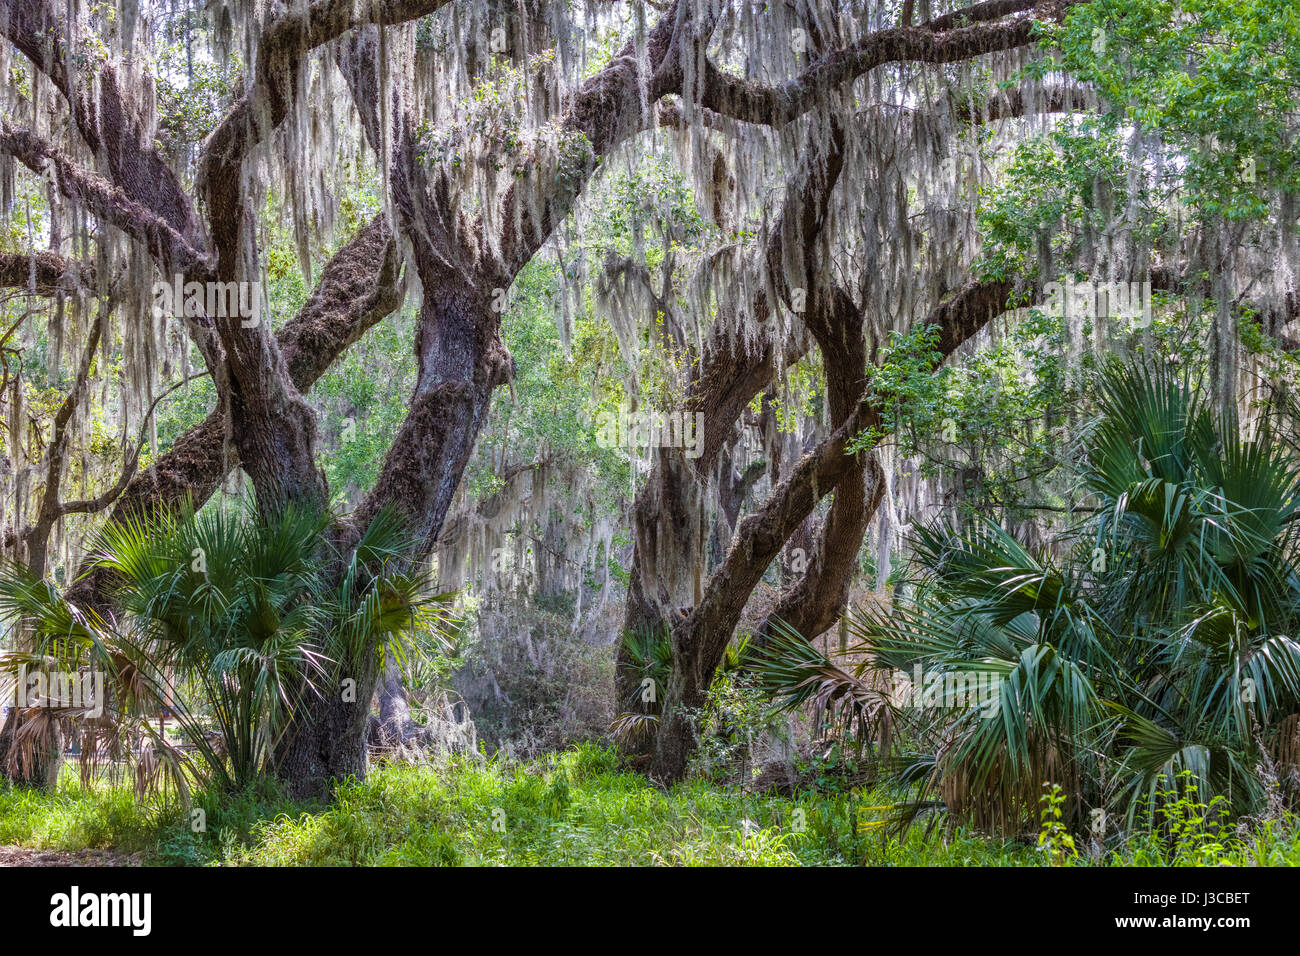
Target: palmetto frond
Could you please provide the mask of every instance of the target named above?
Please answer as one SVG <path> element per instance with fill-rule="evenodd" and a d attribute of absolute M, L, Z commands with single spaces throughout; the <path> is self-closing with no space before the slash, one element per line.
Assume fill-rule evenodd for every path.
<path fill-rule="evenodd" d="M 924 674 L 928 687 L 987 673 L 997 682 L 997 706 L 981 710 L 921 699 L 919 707 L 897 709 L 911 761 L 949 808 L 982 825 L 1008 829 L 1032 825 L 1043 780 L 1059 781 L 1076 799 L 1074 810 L 1118 800 L 1131 820 L 1191 786 L 1203 801 L 1222 795 L 1238 813 L 1260 803 L 1260 739 L 1277 739 L 1276 751 L 1289 753 L 1300 699 L 1300 582 L 1296 533 L 1300 502 L 1300 470 L 1266 423 L 1244 436 L 1233 414 L 1218 414 L 1193 381 L 1170 369 L 1113 366 L 1099 374 L 1096 395 L 1100 413 L 1082 439 L 1081 481 L 1096 503 L 1093 519 L 1063 535 L 1056 557 L 1032 552 L 994 523 L 936 522 L 913 532 L 914 588 L 893 602 L 847 618 L 859 666 L 854 675 L 833 667 L 806 644 L 778 640 L 763 668 L 770 692 L 791 707 L 833 693 L 850 700 L 865 667 Z M 915 768 L 899 780 L 908 785 L 918 779 Z"/>
<path fill-rule="evenodd" d="M 629 698 L 623 705 L 643 707 L 649 703 L 652 711 L 659 701 L 657 690 L 652 700 L 643 700 L 643 689 L 646 681 L 653 681 L 652 687 L 657 689 L 665 686 L 670 673 L 673 654 L 671 636 L 666 629 L 644 626 L 628 629 L 623 636 L 623 645 L 629 669 L 634 671 L 634 679 L 627 682 L 632 689 Z"/>
<path fill-rule="evenodd" d="M 290 506 L 264 516 L 251 503 L 241 508 L 210 507 L 198 513 L 188 506 L 145 520 L 135 517 L 108 524 L 95 545 L 93 566 L 111 572 L 118 616 L 109 621 L 69 603 L 56 586 L 14 566 L 0 573 L 0 620 L 23 631 L 27 657 L 15 652 L 0 660 L 0 671 L 14 672 L 27 658 L 62 655 L 68 667 L 101 666 L 113 676 L 113 701 L 118 716 L 157 711 L 167 702 L 198 760 L 185 766 L 192 777 L 211 776 L 226 786 L 242 786 L 267 768 L 301 698 L 333 679 L 338 660 L 355 661 L 369 652 L 405 660 L 426 650 L 416 637 L 445 642 L 455 629 L 447 595 L 432 594 L 428 572 L 409 569 L 410 542 L 399 521 L 385 513 L 376 518 L 352 550 L 341 554 L 332 544 L 329 515 Z M 138 729 L 153 740 L 148 758 L 157 765 L 180 768 L 168 744 L 146 721 Z M 198 706 L 187 706 L 182 683 L 198 689 Z"/>
<path fill-rule="evenodd" d="M 439 652 L 451 651 L 463 622 L 452 610 L 453 592 L 435 593 L 433 570 L 428 562 L 411 569 L 409 555 L 418 550 L 404 521 L 391 508 L 376 515 L 348 553 L 334 555 L 341 569 L 333 586 L 322 591 L 318 598 L 327 623 L 326 652 L 337 661 L 358 661 L 367 653 L 377 653 L 379 667 L 387 657 L 408 669 L 413 655 L 425 654 L 425 641 Z"/>
<path fill-rule="evenodd" d="M 855 730 L 860 737 L 889 726 L 888 684 L 881 685 L 874 671 L 863 665 L 848 671 L 831 660 L 796 631 L 778 620 L 761 649 L 753 652 L 750 658 L 761 687 L 785 709 L 791 710 L 810 704 L 818 713 L 839 721 L 846 730 Z"/>

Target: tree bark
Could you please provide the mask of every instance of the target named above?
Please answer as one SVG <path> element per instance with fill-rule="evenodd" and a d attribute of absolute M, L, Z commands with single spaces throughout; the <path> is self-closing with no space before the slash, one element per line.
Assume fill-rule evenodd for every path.
<path fill-rule="evenodd" d="M 339 684 L 322 688 L 319 695 L 308 695 L 300 704 L 292 726 L 292 735 L 276 752 L 276 771 L 291 796 L 297 799 L 323 799 L 329 795 L 330 784 L 350 778 L 364 779 L 367 766 L 367 732 L 371 702 L 378 673 L 374 656 L 370 655 L 340 674 Z"/>
<path fill-rule="evenodd" d="M 680 93 L 683 106 L 771 126 L 785 125 L 820 105 L 823 92 L 892 60 L 950 62 L 1031 42 L 1031 17 L 991 23 L 1013 12 L 1059 16 L 1071 0 L 996 0 L 970 8 L 967 27 L 940 20 L 869 35 L 843 49 L 825 51 L 791 82 L 770 88 L 721 73 L 707 61 L 715 11 L 673 2 L 650 30 L 565 99 L 556 145 L 530 152 L 495 215 L 474 217 L 436 167 L 422 162 L 413 118 L 405 113 L 399 95 L 381 82 L 376 55 L 377 26 L 404 22 L 438 9 L 447 0 L 317 0 L 266 18 L 244 93 L 206 141 L 195 180 L 204 216 L 147 132 L 138 92 L 122 88 L 132 74 L 96 60 L 94 81 L 69 53 L 72 27 L 47 0 L 6 0 L 0 30 L 62 94 L 98 172 L 90 173 L 35 132 L 0 124 L 0 150 L 55 178 L 59 190 L 102 222 L 137 239 L 164 270 L 195 280 L 238 280 L 242 263 L 252 263 L 252 213 L 242 165 L 249 152 L 290 114 L 297 67 L 309 52 L 340 39 L 340 63 L 375 153 L 390 157 L 390 199 L 423 289 L 415 350 L 420 372 L 408 415 L 382 465 L 376 486 L 338 531 L 342 548 L 351 545 L 379 513 L 392 509 L 407 519 L 417 540 L 409 559 L 413 566 L 429 557 L 497 386 L 509 380 L 514 364 L 498 336 L 499 317 L 491 305 L 567 216 L 602 158 L 655 121 L 660 98 Z M 189 328 L 218 387 L 220 407 L 155 466 L 127 484 L 114 516 L 173 506 L 185 494 L 206 499 L 233 462 L 223 448 L 232 443 L 265 508 L 288 500 L 325 504 L 329 494 L 315 460 L 315 421 L 301 394 L 325 366 L 315 357 L 344 346 L 364 318 L 344 322 L 341 309 L 331 308 L 325 327 L 280 332 L 197 316 Z M 788 538 L 790 514 L 804 519 L 827 490 L 866 464 L 840 461 L 844 437 L 841 427 L 792 471 L 760 512 L 741 521 L 732 547 L 708 582 L 703 581 L 705 532 L 689 522 L 675 538 L 641 542 L 652 566 L 634 575 L 646 616 L 670 620 L 675 641 L 696 642 L 708 627 L 731 629 L 772 548 Z M 305 704 L 280 754 L 280 767 L 299 792 L 319 793 L 330 778 L 363 772 L 365 715 L 377 678 L 377 658 L 342 662 L 342 679 L 356 681 L 354 700 L 328 688 Z M 702 382 L 711 461 L 755 387 L 771 379 L 771 351 L 739 374 Z M 653 491 L 669 503 L 664 515 L 699 514 L 700 466 L 665 459 Z M 837 499 L 828 523 L 827 565 L 840 569 L 861 516 Z M 686 670 L 674 677 L 681 700 L 694 699 L 717 641 L 712 633 Z M 655 573 L 682 553 L 699 556 L 702 564 L 683 581 L 659 582 Z M 805 242 L 825 205 L 802 205 L 792 238 Z M 65 279 L 52 261 L 27 283 L 48 288 Z M 484 239 L 484 222 L 503 223 L 498 249 Z M 640 518 L 643 531 L 656 519 L 648 503 Z M 843 425 L 867 416 L 859 401 Z M 103 580 L 90 580 L 88 593 L 101 596 Z M 737 578 L 736 588 L 719 584 L 721 573 Z M 391 91 L 394 110 L 378 108 Z M 840 409 L 854 405 L 846 387 Z"/>

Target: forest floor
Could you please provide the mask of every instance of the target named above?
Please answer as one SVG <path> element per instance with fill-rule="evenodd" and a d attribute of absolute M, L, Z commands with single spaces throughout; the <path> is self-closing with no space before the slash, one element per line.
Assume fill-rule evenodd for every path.
<path fill-rule="evenodd" d="M 1038 866 L 1046 862 L 1030 838 L 1011 841 L 992 838 L 960 827 L 914 826 L 904 833 L 881 824 L 900 794 L 856 788 L 838 792 L 830 785 L 788 796 L 761 794 L 707 780 L 691 780 L 664 791 L 624 768 L 614 750 L 586 745 L 526 763 L 459 757 L 435 765 L 379 764 L 363 782 L 340 786 L 329 806 L 296 805 L 270 787 L 238 795 L 197 794 L 188 809 L 172 802 L 141 806 L 124 785 L 82 788 L 71 773 L 52 793 L 0 786 L 0 866 L 199 865 L 761 865 Z M 1288 816 L 1238 834 L 1201 834 L 1171 847 L 1146 839 L 1090 856 L 1082 852 L 1062 859 L 1068 865 L 1300 865 L 1300 822 Z"/>
<path fill-rule="evenodd" d="M 37 850 L 20 846 L 0 846 L 0 867 L 99 867 L 136 866 L 141 864 L 143 854 L 121 854 L 106 850 L 63 851 L 59 850 Z"/>

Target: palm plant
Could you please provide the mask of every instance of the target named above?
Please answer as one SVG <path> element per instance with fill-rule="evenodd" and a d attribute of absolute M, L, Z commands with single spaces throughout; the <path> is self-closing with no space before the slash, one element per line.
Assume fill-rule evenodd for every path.
<path fill-rule="evenodd" d="M 24 683 L 30 674 L 112 675 L 100 698 L 75 705 L 55 699 L 19 701 L 25 711 L 14 742 L 7 755 L 6 771 L 27 779 L 40 754 L 53 752 L 57 758 L 47 766 L 52 784 L 63 739 L 79 742 L 83 782 L 89 779 L 102 758 L 113 762 L 133 760 L 137 743 L 155 731 L 146 716 L 161 711 L 165 701 L 156 684 L 133 661 L 119 637 L 115 621 L 101 617 L 96 610 L 71 604 L 53 583 L 35 575 L 22 565 L 8 564 L 0 568 L 0 619 L 12 649 L 0 654 L 0 696 L 10 697 L 11 687 Z M 171 780 L 182 792 L 186 785 L 179 770 L 182 760 L 165 756 L 150 761 L 153 771 L 173 773 Z"/>
<path fill-rule="evenodd" d="M 189 509 L 148 522 L 132 521 L 111 525 L 103 532 L 95 563 L 116 576 L 115 602 L 122 612 L 116 636 L 118 646 L 172 706 L 184 735 L 223 785 L 245 786 L 267 768 L 293 705 L 296 688 L 322 671 L 322 654 L 315 645 L 323 624 L 319 546 L 327 517 L 289 507 L 263 521 L 218 507 L 196 515 Z M 174 678 L 191 681 L 205 705 L 203 715 L 187 707 Z"/>
<path fill-rule="evenodd" d="M 338 569 L 315 594 L 324 622 L 322 647 L 330 662 L 352 666 L 370 654 L 378 671 L 390 658 L 408 672 L 419 667 L 429 652 L 448 652 L 453 646 L 462 624 L 448 609 L 454 592 L 434 593 L 432 571 L 428 561 L 413 566 L 409 556 L 418 549 L 401 518 L 391 510 L 376 514 L 355 544 L 342 550 L 327 536 L 320 542 L 327 552 L 326 566 Z"/>
<path fill-rule="evenodd" d="M 912 672 L 944 688 L 987 679 L 997 691 L 993 707 L 971 707 L 967 701 L 896 694 L 889 712 L 905 733 L 908 751 L 893 764 L 901 781 L 922 781 L 930 793 L 907 809 L 941 805 L 983 826 L 1011 831 L 1031 828 L 1044 780 L 1059 783 L 1071 798 L 1070 819 L 1078 826 L 1092 808 L 1122 808 L 1130 826 L 1156 821 L 1159 805 L 1193 787 L 1203 800 L 1222 797 L 1237 815 L 1259 809 L 1265 801 L 1262 766 L 1294 754 L 1300 686 L 1300 646 L 1292 639 L 1300 610 L 1300 570 L 1295 521 L 1300 508 L 1300 474 L 1265 418 L 1247 435 L 1233 412 L 1218 412 L 1186 375 L 1169 369 L 1113 366 L 1098 375 L 1099 414 L 1081 442 L 1080 480 L 1096 506 L 1089 519 L 1061 534 L 1044 553 L 1036 555 L 992 522 L 939 521 L 914 533 L 914 591 L 887 609 L 867 609 L 848 620 L 856 640 L 843 666 L 786 637 L 759 664 L 771 691 L 787 706 L 798 706 L 813 692 L 860 715 L 878 706 L 870 671 Z"/>
<path fill-rule="evenodd" d="M 147 754 L 152 764 L 173 769 L 178 785 L 195 776 L 228 788 L 241 788 L 271 769 L 276 749 L 303 694 L 314 694 L 338 664 L 373 652 L 380 667 L 387 655 L 409 662 L 415 634 L 441 636 L 447 616 L 445 595 L 432 595 L 427 572 L 409 569 L 409 543 L 397 519 L 380 514 L 346 553 L 333 547 L 329 516 L 289 507 L 268 516 L 215 507 L 196 514 L 189 508 L 148 521 L 130 520 L 105 528 L 91 564 L 113 573 L 115 616 L 107 617 L 73 604 L 52 584 L 15 567 L 0 574 L 0 617 L 31 631 L 38 654 L 58 653 L 74 666 L 104 668 L 111 676 L 114 716 L 120 720 L 170 707 L 191 750 L 179 751 L 145 721 L 140 729 L 152 739 Z M 20 662 L 16 655 L 7 655 L 10 669 Z"/>
<path fill-rule="evenodd" d="M 659 719 L 661 703 L 659 695 L 667 685 L 671 673 L 672 655 L 672 636 L 666 627 L 643 626 L 627 630 L 623 636 L 625 679 L 630 690 L 622 705 L 626 708 L 616 716 L 611 725 L 611 732 L 617 742 L 634 747 L 648 742 Z M 717 677 L 742 670 L 746 665 L 751 646 L 750 635 L 741 634 L 727 644 L 716 672 Z"/>
<path fill-rule="evenodd" d="M 666 686 L 671 671 L 672 651 L 671 636 L 666 628 L 642 626 L 627 630 L 622 637 L 626 660 L 626 683 L 629 690 L 626 700 L 620 702 L 624 708 L 611 723 L 611 734 L 622 744 L 635 747 L 648 743 L 659 718 L 659 694 Z"/>

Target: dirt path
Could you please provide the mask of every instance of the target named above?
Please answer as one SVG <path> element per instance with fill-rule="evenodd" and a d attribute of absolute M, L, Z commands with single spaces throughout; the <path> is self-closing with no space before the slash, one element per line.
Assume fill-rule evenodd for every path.
<path fill-rule="evenodd" d="M 126 854 L 110 850 L 90 850 L 72 851 L 38 850 L 17 846 L 0 846 L 0 867 L 83 867 L 140 866 L 139 854 Z"/>

